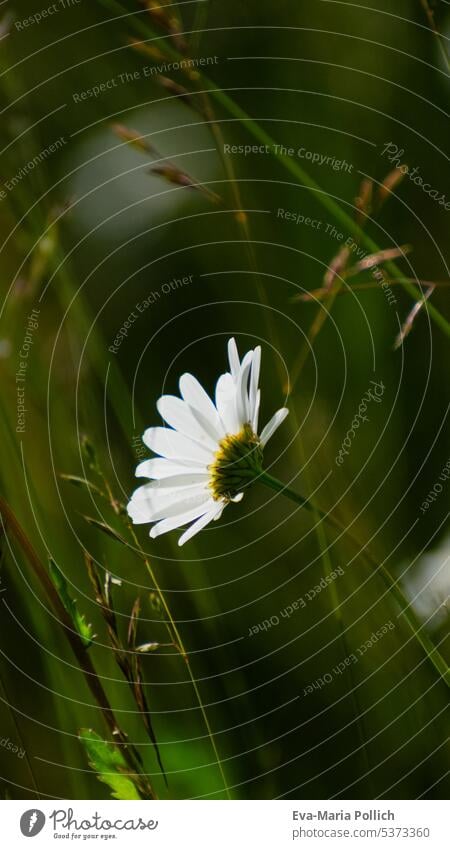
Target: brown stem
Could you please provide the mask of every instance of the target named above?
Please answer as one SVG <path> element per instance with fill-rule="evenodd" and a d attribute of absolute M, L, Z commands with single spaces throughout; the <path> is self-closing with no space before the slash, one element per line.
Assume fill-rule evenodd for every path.
<path fill-rule="evenodd" d="M 126 735 L 119 727 L 105 691 L 89 655 L 86 651 L 80 639 L 74 629 L 71 621 L 48 574 L 35 550 L 5 499 L 0 495 L 0 514 L 4 528 L 5 536 L 8 528 L 25 555 L 34 574 L 43 588 L 58 620 L 62 626 L 67 639 L 83 673 L 87 684 L 92 694 L 99 706 L 108 727 L 116 742 L 119 741 L 123 749 L 123 753 L 133 773 L 140 775 L 135 758 L 127 742 Z M 150 784 L 146 781 L 148 791 L 151 798 L 157 798 Z"/>
<path fill-rule="evenodd" d="M 430 27 L 437 39 L 440 50 L 445 62 L 448 70 L 450 67 L 450 63 L 448 54 L 444 43 L 443 38 L 437 27 L 435 20 L 434 13 L 429 4 L 427 0 L 421 0 L 421 4 L 424 10 Z"/>

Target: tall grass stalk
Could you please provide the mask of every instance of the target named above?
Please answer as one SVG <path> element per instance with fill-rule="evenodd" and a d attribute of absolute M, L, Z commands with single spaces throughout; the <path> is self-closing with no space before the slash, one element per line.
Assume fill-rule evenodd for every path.
<path fill-rule="evenodd" d="M 364 762 L 366 773 L 370 775 L 370 763 L 358 699 L 355 689 L 355 683 L 351 665 L 345 667 L 349 685 L 349 693 L 356 727 Z M 333 568 L 331 561 L 329 545 L 324 524 L 316 507 L 312 503 L 312 511 L 314 518 L 314 529 L 319 547 L 323 571 L 325 578 L 331 575 Z M 350 657 L 352 650 L 348 643 L 336 581 L 330 580 L 329 585 L 332 610 L 337 626 L 339 637 L 343 652 L 343 659 Z M 303 446 L 300 441 L 300 454 L 306 486 L 310 489 L 309 475 L 305 460 Z"/>
<path fill-rule="evenodd" d="M 141 547 L 132 525 L 129 525 L 130 532 L 133 538 L 135 546 L 143 560 L 148 573 L 167 618 L 166 626 L 169 634 L 173 640 L 186 664 L 188 673 L 194 692 L 205 726 L 217 764 L 227 798 L 231 798 L 228 785 L 215 739 L 196 679 L 193 673 L 190 663 L 189 656 L 178 628 L 167 603 L 164 594 L 161 589 L 154 570 L 148 557 Z"/>
<path fill-rule="evenodd" d="M 351 215 L 339 204 L 337 200 L 321 188 L 317 182 L 292 158 L 283 156 L 278 150 L 274 138 L 233 99 L 226 91 L 219 88 L 205 75 L 199 70 L 199 76 L 206 90 L 228 114 L 245 126 L 250 134 L 260 143 L 268 145 L 274 158 L 286 170 L 302 185 L 313 192 L 317 200 L 349 234 L 359 238 L 362 244 L 373 254 L 381 249 L 374 240 L 359 224 L 354 222 Z M 97 0 L 100 4 L 111 10 L 119 13 L 117 19 L 129 19 L 133 28 L 150 41 L 165 40 L 165 50 L 168 56 L 176 62 L 184 58 L 172 45 L 165 34 L 158 34 L 148 25 L 131 13 L 127 12 L 117 0 Z M 413 284 L 409 283 L 395 263 L 390 261 L 385 265 L 392 276 L 399 281 L 407 293 L 416 301 L 422 302 L 422 295 Z M 450 323 L 432 303 L 428 302 L 427 308 L 432 319 L 450 339 Z"/>
<path fill-rule="evenodd" d="M 4 534 L 8 542 L 12 556 L 13 554 L 7 534 L 10 533 L 25 556 L 35 576 L 45 593 L 57 620 L 61 625 L 91 693 L 101 710 L 102 715 L 116 745 L 120 745 L 123 756 L 127 762 L 131 773 L 142 780 L 143 777 L 139 767 L 139 761 L 128 742 L 126 736 L 119 726 L 103 686 L 89 655 L 83 645 L 79 636 L 74 629 L 73 624 L 47 572 L 30 541 L 4 498 L 0 495 L 0 517 Z M 157 798 L 147 778 L 145 778 L 147 791 L 150 798 Z"/>

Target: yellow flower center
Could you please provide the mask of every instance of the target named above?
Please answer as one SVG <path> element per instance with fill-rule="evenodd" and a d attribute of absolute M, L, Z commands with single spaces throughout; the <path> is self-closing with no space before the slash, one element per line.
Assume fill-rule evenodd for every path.
<path fill-rule="evenodd" d="M 225 436 L 221 441 L 213 463 L 208 468 L 210 475 L 209 485 L 212 490 L 214 500 L 230 501 L 245 488 L 249 486 L 262 470 L 262 461 L 263 453 L 259 438 L 248 422 L 238 434 Z"/>

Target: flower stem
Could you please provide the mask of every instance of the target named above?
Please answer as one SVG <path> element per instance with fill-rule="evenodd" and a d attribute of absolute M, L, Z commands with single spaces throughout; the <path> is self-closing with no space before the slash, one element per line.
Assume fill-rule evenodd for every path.
<path fill-rule="evenodd" d="M 404 594 L 398 582 L 384 565 L 377 562 L 366 546 L 361 544 L 355 536 L 337 519 L 331 514 L 324 512 L 315 506 L 307 499 L 297 493 L 278 479 L 263 471 L 258 478 L 261 483 L 275 491 L 284 495 L 289 498 L 295 503 L 316 514 L 349 538 L 358 549 L 360 553 L 376 574 L 379 574 L 396 601 L 411 630 L 444 682 L 450 687 L 450 670 L 444 658 L 423 629 L 423 625 L 417 617 Z"/>
<path fill-rule="evenodd" d="M 286 496 L 299 505 L 312 512 L 315 510 L 323 519 L 326 516 L 323 512 L 313 507 L 312 503 L 283 483 L 283 482 L 264 471 L 262 471 L 258 477 L 258 481 L 259 481 L 268 487 Z"/>

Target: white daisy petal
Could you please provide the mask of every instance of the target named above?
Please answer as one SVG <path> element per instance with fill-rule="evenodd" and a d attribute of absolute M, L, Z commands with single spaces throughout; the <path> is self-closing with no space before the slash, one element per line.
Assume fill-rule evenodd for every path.
<path fill-rule="evenodd" d="M 264 447 L 272 436 L 276 430 L 281 424 L 284 420 L 288 414 L 289 410 L 286 408 L 282 408 L 278 410 L 270 420 L 261 433 L 260 438 L 261 445 Z"/>
<path fill-rule="evenodd" d="M 253 358 L 253 351 L 246 354 L 242 362 L 236 386 L 236 414 L 240 430 L 249 420 L 248 381 Z"/>
<path fill-rule="evenodd" d="M 149 521 L 148 512 L 145 503 L 135 500 L 131 499 L 128 503 L 127 508 L 127 512 L 133 523 L 134 524 L 148 524 L 150 520 Z"/>
<path fill-rule="evenodd" d="M 208 474 L 206 465 L 202 466 L 193 466 L 188 462 L 183 463 L 181 460 L 171 460 L 160 457 L 156 457 L 139 463 L 135 473 L 136 477 L 145 477 L 160 480 L 180 474 L 190 474 L 203 475 Z"/>
<path fill-rule="evenodd" d="M 231 374 L 225 373 L 219 377 L 216 387 L 216 403 L 217 409 L 224 426 L 226 433 L 237 433 L 240 428 L 236 413 L 236 387 Z"/>
<path fill-rule="evenodd" d="M 258 391 L 261 358 L 261 347 L 257 346 L 253 353 L 253 357 L 250 380 L 249 399 L 249 420 L 253 422 L 255 414 L 258 395 L 259 389 Z"/>
<path fill-rule="evenodd" d="M 195 521 L 181 536 L 178 541 L 178 545 L 181 546 L 185 544 L 189 540 L 198 533 L 211 522 L 218 519 L 223 511 L 223 505 L 217 505 L 215 509 L 210 511 Z"/>
<path fill-rule="evenodd" d="M 166 491 L 172 489 L 190 488 L 202 485 L 207 486 L 209 482 L 209 473 L 207 471 L 200 473 L 192 473 L 176 475 L 165 478 L 161 480 L 152 480 L 145 484 L 155 490 L 159 490 Z"/>
<path fill-rule="evenodd" d="M 213 452 L 205 447 L 200 445 L 177 431 L 162 427 L 153 427 L 147 429 L 143 436 L 143 441 L 152 451 L 169 459 L 183 460 L 189 462 L 193 465 L 207 465 L 212 461 Z"/>
<path fill-rule="evenodd" d="M 133 493 L 129 506 L 140 515 L 146 514 L 146 522 L 154 522 L 180 514 L 195 508 L 212 498 L 207 485 L 201 484 L 191 489 L 181 489 L 160 491 L 146 485 L 140 488 Z"/>
<path fill-rule="evenodd" d="M 174 489 L 167 487 L 160 488 L 160 481 L 151 481 L 137 488 L 132 494 L 131 501 L 139 503 L 145 504 L 150 514 L 155 510 L 160 510 L 170 506 L 178 501 L 191 498 L 203 494 L 211 495 L 209 490 L 207 481 L 201 480 L 193 485 L 192 489 L 186 489 L 178 487 Z M 165 479 L 164 483 L 171 479 Z"/>
<path fill-rule="evenodd" d="M 208 431 L 203 428 L 198 418 L 194 416 L 188 404 L 184 401 L 174 396 L 165 395 L 161 397 L 157 403 L 157 407 L 158 411 L 167 424 L 186 436 L 214 451 L 216 451 L 217 437 L 212 437 Z"/>
<path fill-rule="evenodd" d="M 240 360 L 236 343 L 234 338 L 231 338 L 228 343 L 228 356 L 231 375 L 232 375 L 234 379 L 237 379 L 240 367 Z"/>
<path fill-rule="evenodd" d="M 201 491 L 188 495 L 184 492 L 180 492 L 176 501 L 175 500 L 170 504 L 166 504 L 157 511 L 155 511 L 151 521 L 155 522 L 176 517 L 184 514 L 189 511 L 195 511 L 197 516 L 206 509 L 205 505 L 209 505 L 212 500 L 210 490 L 206 487 L 202 487 Z M 180 494 L 185 497 L 180 498 Z"/>
<path fill-rule="evenodd" d="M 212 505 L 215 503 L 211 497 L 210 499 L 197 507 L 187 511 L 183 514 L 181 513 L 177 515 L 163 520 L 152 526 L 150 533 L 151 538 L 155 538 L 163 534 L 180 527 L 204 515 L 212 510 Z"/>
<path fill-rule="evenodd" d="M 212 401 L 197 379 L 187 372 L 180 379 L 179 383 L 182 396 L 191 409 L 193 414 L 199 421 L 210 436 L 217 442 L 225 435 L 224 429 L 217 410 Z"/>
<path fill-rule="evenodd" d="M 256 398 L 253 415 L 252 422 L 252 427 L 254 432 L 257 433 L 258 431 L 259 412 L 260 408 L 260 402 L 261 394 L 259 388 L 257 391 Z"/>

